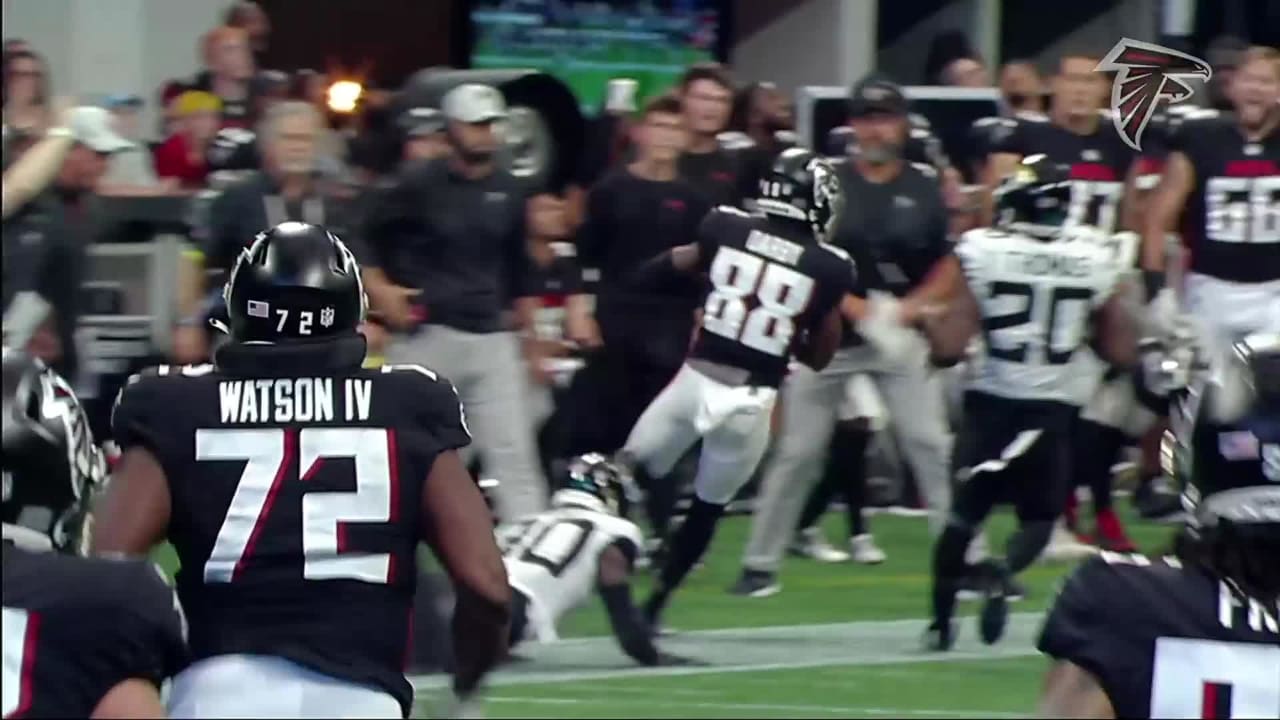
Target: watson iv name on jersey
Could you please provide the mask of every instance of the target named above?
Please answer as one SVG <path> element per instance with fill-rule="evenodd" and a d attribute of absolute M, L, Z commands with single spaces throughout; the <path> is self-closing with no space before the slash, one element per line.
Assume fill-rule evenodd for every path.
<path fill-rule="evenodd" d="M 142 679 L 159 687 L 163 680 L 176 674 L 186 663 L 185 622 L 175 597 L 156 567 L 145 561 L 87 558 L 51 552 L 34 552 L 5 543 L 3 553 L 3 717 L 88 718 L 110 689 L 129 679 Z"/>
<path fill-rule="evenodd" d="M 852 287 L 854 279 L 851 261 L 840 249 L 808 239 L 792 238 L 775 220 L 722 206 L 707 215 L 698 231 L 699 259 L 712 285 L 705 299 L 702 328 L 688 356 L 750 371 L 750 385 L 778 387 L 786 374 L 794 345 L 805 332 L 816 332 L 824 318 Z"/>
<path fill-rule="evenodd" d="M 1094 130 L 1086 134 L 1078 134 L 1051 122 L 1047 116 L 1038 113 L 1021 112 L 1014 118 L 1001 120 L 991 132 L 990 152 L 1016 154 L 1024 157 L 1037 154 L 1046 155 L 1052 162 L 1069 166 L 1072 196 L 1066 223 L 1068 227 L 1091 226 L 1110 233 L 1116 230 L 1119 222 L 1119 208 L 1126 176 L 1135 154 L 1114 130 L 1109 111 L 1100 111 Z"/>
<path fill-rule="evenodd" d="M 1108 696 L 1118 718 L 1185 717 L 1227 718 L 1280 717 L 1280 606 L 1242 597 L 1228 584 L 1200 570 L 1182 567 L 1175 558 L 1157 559 L 1104 552 L 1086 562 L 1067 581 L 1046 620 L 1037 647 L 1047 655 L 1080 666 L 1094 676 Z"/>
<path fill-rule="evenodd" d="M 643 534 L 633 522 L 612 514 L 582 507 L 563 506 L 551 509 L 528 519 L 500 527 L 497 532 L 511 588 L 527 597 L 527 636 L 543 641 L 557 640 L 556 624 L 563 615 L 585 601 L 596 589 L 600 556 L 610 545 L 621 545 L 625 556 L 635 558 L 643 544 Z"/>
<path fill-rule="evenodd" d="M 176 586 L 190 622 L 190 644 L 194 660 L 235 653 L 279 656 L 336 678 L 386 689 L 409 711 L 413 693 L 401 672 L 406 657 L 416 576 L 415 549 L 419 540 L 423 485 L 438 454 L 467 445 L 471 441 L 454 387 L 422 366 L 385 366 L 379 371 L 330 364 L 316 356 L 309 375 L 291 365 L 287 375 L 251 377 L 213 366 L 161 367 L 133 379 L 122 392 L 113 416 L 114 439 L 123 447 L 142 445 L 158 459 L 168 479 L 172 510 L 168 535 L 182 563 Z"/>
<path fill-rule="evenodd" d="M 1079 363 L 1088 361 L 1078 351 L 1088 343 L 1092 313 L 1109 298 L 1116 284 L 1118 273 L 1113 249 L 1098 239 L 1091 229 L 1066 230 L 1062 239 L 1047 241 L 1012 232 L 988 228 L 965 232 L 955 250 L 981 313 L 985 353 L 967 384 L 969 389 L 1013 400 L 1051 400 L 1076 405 L 1084 404 L 1095 388 L 1096 374 L 1080 372 Z"/>
<path fill-rule="evenodd" d="M 1280 280 L 1280 129 L 1273 129 L 1265 138 L 1255 141 L 1245 139 L 1232 115 L 1207 110 L 1170 119 L 1166 142 L 1169 152 L 1180 152 L 1189 160 L 1194 172 L 1195 182 L 1183 213 L 1182 233 L 1190 254 L 1189 270 L 1228 281 L 1250 283 Z"/>

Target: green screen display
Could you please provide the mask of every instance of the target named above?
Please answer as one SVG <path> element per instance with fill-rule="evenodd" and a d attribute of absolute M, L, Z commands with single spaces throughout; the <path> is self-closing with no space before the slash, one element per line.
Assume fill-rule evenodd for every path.
<path fill-rule="evenodd" d="M 603 107 L 607 83 L 612 78 L 629 78 L 638 81 L 637 104 L 670 88 L 691 63 L 714 60 L 721 19 L 714 0 L 579 2 L 572 0 L 478 0 L 470 9 L 474 40 L 471 61 L 472 68 L 529 68 L 548 73 L 566 83 L 576 95 L 585 113 L 594 114 Z"/>

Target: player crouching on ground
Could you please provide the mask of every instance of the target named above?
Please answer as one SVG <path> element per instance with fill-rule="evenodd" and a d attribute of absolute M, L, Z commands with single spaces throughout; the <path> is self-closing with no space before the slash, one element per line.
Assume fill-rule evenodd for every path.
<path fill-rule="evenodd" d="M 1172 557 L 1158 559 L 1107 553 L 1088 561 L 1069 578 L 1045 621 L 1038 647 L 1055 661 L 1048 673 L 1040 705 L 1041 717 L 1142 718 L 1165 717 L 1280 717 L 1280 333 L 1255 334 L 1236 344 L 1227 360 L 1194 380 L 1189 391 L 1179 391 L 1171 412 L 1171 475 L 1185 487 L 1183 501 L 1191 516 Z M 1169 354 L 1148 366 L 1167 369 L 1178 361 Z"/>
<path fill-rule="evenodd" d="M 513 593 L 513 600 L 509 647 L 513 648 L 524 639 L 556 640 L 556 625 L 562 616 L 588 599 L 593 587 L 603 600 L 615 636 L 625 653 L 642 665 L 683 664 L 687 661 L 658 651 L 638 609 L 633 605 L 630 584 L 634 562 L 644 543 L 640 529 L 626 517 L 634 493 L 632 481 L 625 471 L 599 454 L 580 455 L 569 462 L 558 489 L 551 497 L 552 508 L 532 517 L 499 528 L 497 532 Z"/>
<path fill-rule="evenodd" d="M 173 593 L 157 569 L 147 561 L 79 557 L 78 552 L 86 543 L 88 497 L 105 478 L 105 462 L 90 435 L 88 419 L 68 383 L 38 360 L 6 347 L 3 351 L 3 717 L 64 717 L 68 718 L 165 717 L 159 694 L 159 683 L 176 673 L 186 662 L 185 624 Z"/>

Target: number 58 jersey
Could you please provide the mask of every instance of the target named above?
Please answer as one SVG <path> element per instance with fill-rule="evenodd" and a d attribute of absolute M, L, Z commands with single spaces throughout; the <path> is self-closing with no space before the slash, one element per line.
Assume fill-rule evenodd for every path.
<path fill-rule="evenodd" d="M 633 522 L 609 513 L 584 507 L 560 506 L 515 523 L 500 527 L 497 532 L 511 587 L 529 600 L 528 621 L 531 632 L 539 641 L 556 640 L 556 624 L 563 615 L 586 600 L 596 588 L 600 556 L 609 545 L 620 545 L 625 555 L 634 559 L 642 546 L 644 536 Z"/>
<path fill-rule="evenodd" d="M 719 207 L 708 213 L 699 230 L 699 258 L 711 284 L 705 302 L 701 329 L 689 355 L 750 372 L 750 384 L 777 388 L 785 376 L 794 345 L 806 332 L 817 332 L 826 316 L 852 288 L 854 277 L 852 261 L 840 249 L 816 242 L 812 237 L 796 237 L 796 231 L 761 215 L 753 215 L 728 207 Z"/>
<path fill-rule="evenodd" d="M 955 250 L 980 312 L 984 351 L 968 381 L 968 389 L 1012 400 L 1056 401 L 1076 405 L 1086 403 L 1096 386 L 1097 374 L 1088 371 L 1089 353 L 1078 352 L 1089 342 L 1092 313 L 1108 299 L 1115 288 L 1120 269 L 1113 248 L 1103 241 L 1107 237 L 1085 227 L 1051 241 L 986 227 L 964 233 Z"/>
<path fill-rule="evenodd" d="M 254 377 L 212 366 L 162 367 L 132 379 L 121 393 L 113 415 L 113 436 L 122 447 L 143 446 L 158 460 L 167 478 L 171 509 L 168 536 L 182 564 L 175 583 L 189 622 L 189 642 L 194 661 L 227 653 L 279 656 L 334 678 L 384 689 L 409 709 L 413 692 L 402 675 L 416 580 L 415 548 L 423 535 L 420 525 L 423 485 L 438 454 L 470 443 L 457 395 L 449 382 L 418 366 L 391 366 L 375 372 L 354 366 L 325 370 L 320 367 Z"/>

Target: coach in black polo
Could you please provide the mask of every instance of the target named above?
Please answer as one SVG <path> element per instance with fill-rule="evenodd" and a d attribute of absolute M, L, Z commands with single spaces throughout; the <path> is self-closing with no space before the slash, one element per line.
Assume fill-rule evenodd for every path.
<path fill-rule="evenodd" d="M 446 157 L 408 164 L 371 204 L 367 232 L 371 261 L 390 282 L 370 291 L 372 305 L 398 334 L 386 352 L 387 363 L 423 364 L 447 377 L 456 386 L 487 473 L 501 480 L 498 514 L 504 521 L 541 510 L 547 499 L 526 406 L 523 355 L 535 354 L 531 320 L 535 299 L 527 296 L 532 270 L 526 242 L 525 193 L 516 178 L 497 164 L 498 137 L 492 125 L 506 116 L 505 101 L 498 90 L 483 84 L 462 84 L 446 93 L 442 105 L 450 151 Z"/>

